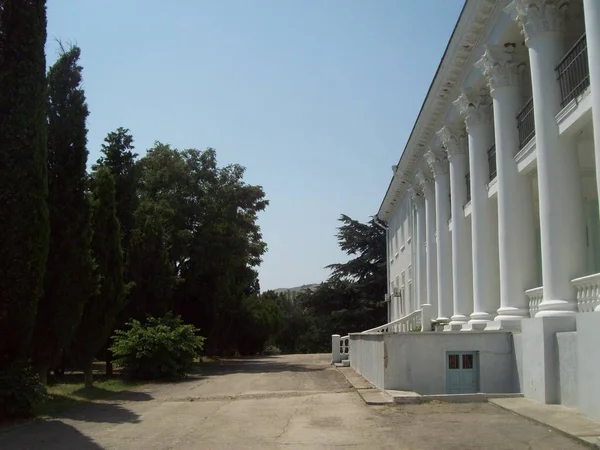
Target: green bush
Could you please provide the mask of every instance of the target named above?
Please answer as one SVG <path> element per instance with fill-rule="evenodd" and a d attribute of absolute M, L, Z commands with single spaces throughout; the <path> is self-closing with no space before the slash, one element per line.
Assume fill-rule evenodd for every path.
<path fill-rule="evenodd" d="M 184 378 L 191 368 L 194 361 L 199 355 L 203 348 L 205 338 L 196 334 L 198 330 L 191 325 L 185 325 L 180 316 L 167 315 L 161 318 L 148 317 L 144 323 L 134 320 L 126 324 L 127 328 L 123 330 L 117 330 L 110 348 L 114 356 L 113 363 L 120 368 L 126 376 L 136 379 L 147 380 L 168 380 Z"/>
<path fill-rule="evenodd" d="M 0 419 L 4 419 L 25 418 L 33 415 L 33 409 L 35 405 L 42 402 L 46 397 L 46 393 L 45 388 L 38 376 L 29 367 L 18 364 L 12 364 L 5 367 L 0 367 Z"/>

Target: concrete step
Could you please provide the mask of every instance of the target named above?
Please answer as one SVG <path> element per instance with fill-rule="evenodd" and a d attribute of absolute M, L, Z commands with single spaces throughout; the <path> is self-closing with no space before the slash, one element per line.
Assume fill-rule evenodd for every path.
<path fill-rule="evenodd" d="M 348 359 L 342 361 L 342 367 L 350 367 L 350 360 Z"/>

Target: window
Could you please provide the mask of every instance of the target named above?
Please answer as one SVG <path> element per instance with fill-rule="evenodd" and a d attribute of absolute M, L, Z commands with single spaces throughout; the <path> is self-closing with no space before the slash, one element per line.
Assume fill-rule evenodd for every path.
<path fill-rule="evenodd" d="M 459 369 L 459 355 L 455 354 L 452 354 L 448 356 L 448 369 Z"/>
<path fill-rule="evenodd" d="M 472 353 L 462 354 L 462 368 L 465 369 L 473 369 L 473 360 L 474 356 Z"/>

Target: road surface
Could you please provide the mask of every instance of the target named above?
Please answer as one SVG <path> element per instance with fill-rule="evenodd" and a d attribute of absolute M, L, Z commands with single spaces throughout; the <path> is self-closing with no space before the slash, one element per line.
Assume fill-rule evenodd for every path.
<path fill-rule="evenodd" d="M 37 421 L 16 427 L 0 434 L 0 450 L 53 450 L 254 449 L 380 449 L 411 450 L 522 449 L 567 450 L 587 448 L 564 436 L 488 404 L 436 404 L 393 406 L 366 406 L 341 373 L 329 365 L 329 355 L 292 355 L 230 360 L 206 367 L 202 375 L 178 384 L 151 385 L 139 392 L 124 392 L 107 402 L 77 407 L 52 420 Z"/>

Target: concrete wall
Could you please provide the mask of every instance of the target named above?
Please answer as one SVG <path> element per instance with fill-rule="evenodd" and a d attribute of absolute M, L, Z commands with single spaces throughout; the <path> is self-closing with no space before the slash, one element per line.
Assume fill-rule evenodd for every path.
<path fill-rule="evenodd" d="M 559 350 L 556 334 L 575 330 L 575 317 L 546 317 L 542 318 L 523 319 L 522 324 L 523 377 L 522 391 L 525 396 L 546 404 L 555 404 L 560 403 L 561 392 L 560 385 L 560 373 Z"/>
<path fill-rule="evenodd" d="M 559 364 L 559 376 L 560 396 L 559 403 L 566 406 L 574 407 L 578 407 L 578 365 L 577 332 L 563 332 L 556 334 L 558 350 Z"/>
<path fill-rule="evenodd" d="M 521 333 L 512 333 L 514 356 L 513 362 L 517 375 L 514 381 L 516 382 L 515 388 L 515 392 L 522 392 L 523 380 L 523 356 L 522 341 L 522 337 Z"/>
<path fill-rule="evenodd" d="M 382 389 L 384 385 L 384 368 L 385 364 L 384 357 L 384 350 L 383 333 L 364 334 L 356 333 L 350 335 L 350 363 L 352 368 L 370 382 Z"/>
<path fill-rule="evenodd" d="M 600 419 L 600 313 L 597 312 L 593 313 L 587 313 L 577 314 L 577 349 L 578 395 L 579 410 L 584 414 L 595 418 Z"/>
<path fill-rule="evenodd" d="M 387 352 L 388 364 L 384 374 L 385 388 L 414 391 L 423 394 L 446 394 L 446 351 L 468 351 L 479 352 L 479 378 L 480 392 L 491 393 L 505 393 L 518 392 L 518 378 L 514 360 L 514 355 L 511 335 L 507 332 L 491 332 L 477 332 L 411 333 L 386 335 L 384 340 Z"/>

